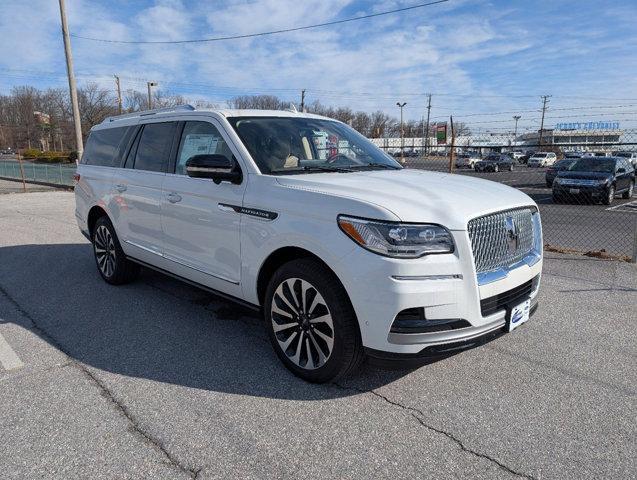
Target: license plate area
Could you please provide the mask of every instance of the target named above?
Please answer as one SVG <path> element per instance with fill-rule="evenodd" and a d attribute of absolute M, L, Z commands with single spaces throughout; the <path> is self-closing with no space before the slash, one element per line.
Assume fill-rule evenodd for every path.
<path fill-rule="evenodd" d="M 509 333 L 530 319 L 530 309 L 531 301 L 532 300 L 528 299 L 523 302 L 513 307 L 510 311 L 507 318 L 506 329 Z"/>
<path fill-rule="evenodd" d="M 569 193 L 574 194 L 578 194 L 580 193 L 580 189 L 576 188 L 570 188 L 569 191 Z"/>

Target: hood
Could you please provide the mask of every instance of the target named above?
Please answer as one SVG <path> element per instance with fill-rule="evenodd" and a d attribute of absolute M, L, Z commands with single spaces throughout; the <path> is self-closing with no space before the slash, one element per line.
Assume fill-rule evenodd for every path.
<path fill-rule="evenodd" d="M 466 230 L 467 222 L 472 218 L 497 211 L 524 206 L 535 205 L 532 199 L 520 191 L 499 183 L 468 176 L 409 169 L 391 171 L 387 170 L 346 173 L 320 173 L 277 177 L 277 182 L 283 187 L 307 190 L 328 195 L 345 197 L 367 203 L 381 206 L 390 211 L 402 221 L 440 224 L 452 230 Z M 356 211 L 342 211 L 343 214 L 357 215 Z"/>

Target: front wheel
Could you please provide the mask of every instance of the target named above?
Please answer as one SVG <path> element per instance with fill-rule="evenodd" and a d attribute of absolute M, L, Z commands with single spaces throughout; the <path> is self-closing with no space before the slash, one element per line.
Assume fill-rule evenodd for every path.
<path fill-rule="evenodd" d="M 611 185 L 608 191 L 606 196 L 603 200 L 604 205 L 611 205 L 614 199 L 615 193 L 615 187 Z"/>
<path fill-rule="evenodd" d="M 513 170 L 513 165 L 512 163 L 509 167 L 509 172 L 512 172 Z"/>
<path fill-rule="evenodd" d="M 634 183 L 632 180 L 629 185 L 629 186 L 628 190 L 623 193 L 622 198 L 625 199 L 629 199 L 632 197 L 634 189 Z"/>
<path fill-rule="evenodd" d="M 493 168 L 493 170 L 496 174 L 499 170 L 499 169 L 498 165 L 495 165 Z"/>
<path fill-rule="evenodd" d="M 307 381 L 321 383 L 337 379 L 355 370 L 364 358 L 364 353 L 357 320 L 347 294 L 334 274 L 315 259 L 300 259 L 288 262 L 278 269 L 270 281 L 265 297 L 264 314 L 271 343 L 278 357 L 291 372 Z"/>

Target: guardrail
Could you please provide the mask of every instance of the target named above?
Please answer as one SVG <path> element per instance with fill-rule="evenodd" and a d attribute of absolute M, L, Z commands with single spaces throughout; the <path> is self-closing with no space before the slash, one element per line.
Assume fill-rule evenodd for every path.
<path fill-rule="evenodd" d="M 76 170 L 75 164 L 43 164 L 26 161 L 19 162 L 17 159 L 0 159 L 0 177 L 12 179 L 23 180 L 27 182 L 41 183 L 64 186 L 73 186 L 73 176 Z"/>

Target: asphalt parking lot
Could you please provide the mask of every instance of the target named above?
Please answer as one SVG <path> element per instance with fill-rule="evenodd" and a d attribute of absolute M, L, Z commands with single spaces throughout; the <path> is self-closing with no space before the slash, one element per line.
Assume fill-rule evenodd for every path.
<path fill-rule="evenodd" d="M 368 364 L 356 375 L 331 385 L 310 385 L 291 376 L 277 361 L 258 317 L 212 295 L 146 270 L 136 283 L 116 288 L 103 283 L 96 271 L 90 246 L 75 226 L 73 195 L 65 191 L 0 195 L 0 469 L 3 478 L 266 478 L 634 478 L 637 470 L 637 361 L 635 309 L 637 302 L 637 267 L 626 263 L 554 254 L 546 256 L 539 311 L 526 325 L 483 346 L 413 369 L 384 370 Z"/>

